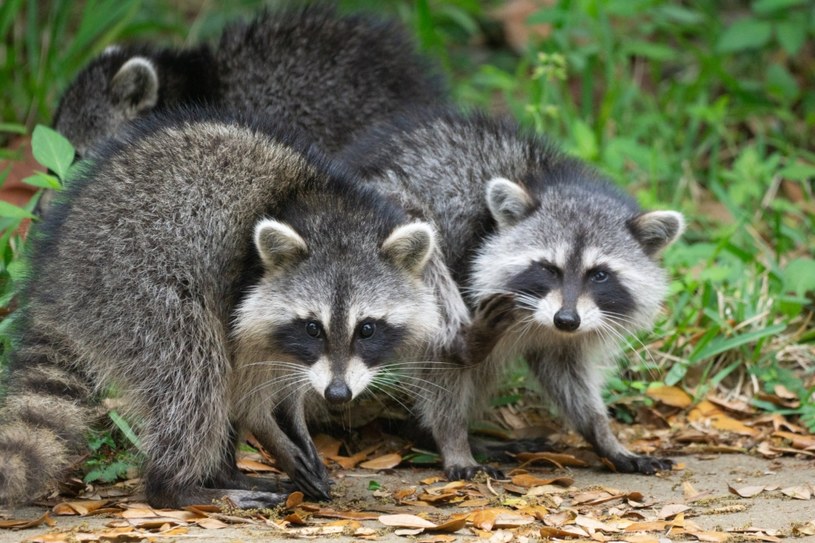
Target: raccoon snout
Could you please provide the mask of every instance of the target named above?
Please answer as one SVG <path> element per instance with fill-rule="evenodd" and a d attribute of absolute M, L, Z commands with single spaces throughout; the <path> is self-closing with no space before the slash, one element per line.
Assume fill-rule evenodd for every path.
<path fill-rule="evenodd" d="M 581 321 L 577 312 L 570 309 L 561 309 L 553 316 L 554 324 L 558 330 L 571 332 L 576 330 L 579 328 Z"/>
<path fill-rule="evenodd" d="M 352 391 L 344 381 L 339 379 L 333 379 L 325 390 L 324 396 L 327 401 L 333 404 L 342 404 L 351 400 L 352 396 Z"/>

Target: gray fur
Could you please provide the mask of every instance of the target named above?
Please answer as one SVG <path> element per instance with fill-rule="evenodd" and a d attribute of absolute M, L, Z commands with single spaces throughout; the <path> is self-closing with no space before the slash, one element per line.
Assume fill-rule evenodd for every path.
<path fill-rule="evenodd" d="M 404 254 L 384 242 L 413 222 L 399 208 L 350 180 L 344 170 L 277 131 L 268 132 L 206 112 L 181 112 L 139 124 L 122 136 L 125 143 L 107 147 L 32 235 L 29 279 L 22 295 L 24 304 L 11 361 L 11 374 L 0 426 L 0 502 L 16 503 L 33 499 L 45 490 L 84 446 L 84 432 L 93 418 L 93 398 L 113 385 L 125 398 L 140 431 L 146 462 L 144 476 L 148 501 L 156 507 L 175 507 L 227 497 L 243 508 L 273 505 L 285 497 L 271 482 L 242 476 L 234 466 L 235 440 L 243 430 L 251 430 L 301 489 L 314 498 L 328 498 L 328 476 L 308 434 L 304 412 L 324 391 L 311 391 L 302 377 L 314 362 L 293 347 L 306 333 L 296 319 L 315 319 L 343 341 L 320 346 L 320 358 L 331 359 L 332 369 L 363 387 L 367 366 L 352 363 L 359 355 L 353 342 L 360 321 L 374 315 L 381 328 L 396 327 L 405 332 L 388 343 L 393 359 L 415 351 L 437 333 L 439 316 L 433 293 L 420 275 L 403 270 Z M 281 244 L 270 243 L 269 218 L 284 226 L 285 267 L 280 265 Z M 280 336 L 276 332 L 287 325 L 291 331 Z M 424 250 L 434 250 L 432 236 Z"/>
<path fill-rule="evenodd" d="M 467 421 L 483 408 L 508 361 L 523 356 L 558 410 L 594 448 L 620 471 L 650 473 L 669 466 L 671 461 L 633 455 L 612 435 L 601 395 L 604 373 L 620 353 L 620 339 L 627 334 L 652 327 L 667 287 L 666 276 L 653 257 L 682 232 L 682 216 L 674 212 L 643 213 L 634 201 L 598 177 L 594 171 L 577 160 L 562 155 L 545 141 L 524 134 L 515 124 L 476 114 L 465 116 L 450 112 L 428 112 L 399 119 L 371 130 L 341 155 L 367 179 L 411 207 L 416 215 L 432 222 L 440 233 L 444 262 L 449 266 L 473 308 L 500 294 L 514 297 L 514 308 L 504 310 L 512 323 L 482 365 L 434 375 L 435 387 L 418 399 L 418 413 L 440 448 L 448 477 L 470 477 L 481 467 L 473 458 L 467 440 Z"/>
<path fill-rule="evenodd" d="M 81 157 L 92 156 L 94 146 L 122 131 L 125 122 L 155 109 L 204 102 L 252 115 L 267 115 L 283 126 L 296 127 L 326 151 L 338 150 L 352 139 L 357 131 L 404 108 L 430 105 L 445 98 L 446 93 L 436 67 L 419 55 L 409 34 L 396 22 L 363 15 L 339 15 L 331 5 L 315 5 L 264 12 L 249 23 L 234 23 L 225 29 L 215 50 L 203 45 L 188 50 L 132 45 L 109 48 L 80 72 L 64 93 L 54 119 L 54 127 L 73 143 Z M 153 65 L 153 73 L 144 68 Z"/>

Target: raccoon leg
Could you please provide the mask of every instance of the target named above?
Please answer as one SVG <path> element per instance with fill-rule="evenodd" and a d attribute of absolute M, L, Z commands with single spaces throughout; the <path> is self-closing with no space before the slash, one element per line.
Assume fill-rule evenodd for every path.
<path fill-rule="evenodd" d="M 273 453 L 280 467 L 284 470 L 296 487 L 313 499 L 330 500 L 330 479 L 327 471 L 308 431 L 303 406 L 303 398 L 295 393 L 296 398 L 283 402 L 275 408 L 274 413 L 256 413 L 248 423 L 250 429 L 263 446 Z"/>
<path fill-rule="evenodd" d="M 12 505 L 28 502 L 44 493 L 70 466 L 73 456 L 85 451 L 87 444 L 85 436 L 97 413 L 90 403 L 94 396 L 92 386 L 81 373 L 71 368 L 77 358 L 44 340 L 37 339 L 30 334 L 22 339 L 10 358 L 10 373 L 4 404 L 0 413 L 0 503 Z"/>
<path fill-rule="evenodd" d="M 601 457 L 607 458 L 619 472 L 653 474 L 660 470 L 672 469 L 673 460 L 643 455 L 637 455 L 627 450 L 617 439 L 611 431 L 606 408 L 601 396 L 602 378 L 600 371 L 579 353 L 566 349 L 555 349 L 554 353 L 548 353 L 547 361 L 541 353 L 530 354 L 527 359 L 543 387 L 558 409 L 562 417 L 569 421 L 573 426 Z"/>
<path fill-rule="evenodd" d="M 516 300 L 512 294 L 497 294 L 482 300 L 475 312 L 471 323 L 460 327 L 453 343 L 447 347 L 442 356 L 445 360 L 452 361 L 465 366 L 479 364 L 486 360 L 505 333 L 516 320 L 515 315 Z"/>
<path fill-rule="evenodd" d="M 470 447 L 468 435 L 468 424 L 472 414 L 476 410 L 477 400 L 484 391 L 477 391 L 475 381 L 482 382 L 483 374 L 492 367 L 488 364 L 483 364 L 477 367 L 454 370 L 442 370 L 426 374 L 425 378 L 434 382 L 437 386 L 429 387 L 416 400 L 416 405 L 421 424 L 430 430 L 443 460 L 445 475 L 451 480 L 472 479 L 477 473 L 482 472 L 493 478 L 504 479 L 502 471 L 490 466 L 479 464 L 474 458 Z"/>
<path fill-rule="evenodd" d="M 278 493 L 289 491 L 279 480 L 249 476 L 240 471 L 237 465 L 236 451 L 239 444 L 240 433 L 235 424 L 230 424 L 230 436 L 233 446 L 229 448 L 218 471 L 212 479 L 205 484 L 205 487 L 258 491 Z"/>

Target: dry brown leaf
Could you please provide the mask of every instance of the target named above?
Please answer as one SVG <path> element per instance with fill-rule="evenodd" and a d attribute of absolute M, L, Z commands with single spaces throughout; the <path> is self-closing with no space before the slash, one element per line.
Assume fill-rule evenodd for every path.
<path fill-rule="evenodd" d="M 445 478 L 441 476 L 433 476 L 421 480 L 420 483 L 425 485 L 429 485 L 437 483 L 445 480 Z"/>
<path fill-rule="evenodd" d="M 244 472 L 257 473 L 282 473 L 278 469 L 267 464 L 247 458 L 238 458 L 237 463 L 237 467 Z"/>
<path fill-rule="evenodd" d="M 470 514 L 469 519 L 475 528 L 488 531 L 491 531 L 495 524 L 498 513 L 492 509 L 483 509 Z"/>
<path fill-rule="evenodd" d="M 466 513 L 462 515 L 455 515 L 443 523 L 437 525 L 433 528 L 428 528 L 428 530 L 433 531 L 452 533 L 464 528 L 466 524 L 468 516 Z"/>
<path fill-rule="evenodd" d="M 812 495 L 812 490 L 809 485 L 799 485 L 797 486 L 789 487 L 781 489 L 781 492 L 785 495 L 792 498 L 802 500 L 807 500 L 811 499 Z"/>
<path fill-rule="evenodd" d="M 417 543 L 448 543 L 456 541 L 456 536 L 449 535 L 445 534 L 434 534 L 427 537 L 422 538 L 417 540 Z"/>
<path fill-rule="evenodd" d="M 693 532 L 688 532 L 700 541 L 714 543 L 723 543 L 727 541 L 733 537 L 730 534 L 722 532 L 708 531 L 691 531 Z"/>
<path fill-rule="evenodd" d="M 683 504 L 667 504 L 660 510 L 657 516 L 660 519 L 669 519 L 692 508 L 688 506 Z"/>
<path fill-rule="evenodd" d="M 522 463 L 520 467 L 539 461 L 544 461 L 555 465 L 561 469 L 565 466 L 574 467 L 584 467 L 588 465 L 585 461 L 568 454 L 563 453 L 541 452 L 533 453 L 520 453 L 515 456 Z"/>
<path fill-rule="evenodd" d="M 402 455 L 395 453 L 390 453 L 359 464 L 359 467 L 364 469 L 377 470 L 390 469 L 399 465 L 402 460 Z"/>
<path fill-rule="evenodd" d="M 563 511 L 547 515 L 542 519 L 544 523 L 548 526 L 559 527 L 572 522 L 576 516 L 576 513 L 569 511 Z"/>
<path fill-rule="evenodd" d="M 789 440 L 794 448 L 804 450 L 811 449 L 815 449 L 815 436 L 811 435 L 799 435 L 794 433 L 781 431 L 777 431 L 772 434 L 773 437 L 780 437 Z"/>
<path fill-rule="evenodd" d="M 373 445 L 349 457 L 341 456 L 326 456 L 326 458 L 336 463 L 345 469 L 352 469 L 365 459 L 378 448 L 378 445 Z"/>
<path fill-rule="evenodd" d="M 436 524 L 421 517 L 409 514 L 395 514 L 393 515 L 382 515 L 378 517 L 379 522 L 386 526 L 393 527 L 408 528 L 415 529 L 419 528 L 423 529 L 428 528 L 436 528 Z"/>
<path fill-rule="evenodd" d="M 304 496 L 303 492 L 299 491 L 293 491 L 287 498 L 285 504 L 285 509 L 291 509 L 301 504 L 304 500 Z"/>
<path fill-rule="evenodd" d="M 541 538 L 545 539 L 558 538 L 578 538 L 583 537 L 556 527 L 545 526 L 540 528 L 540 534 Z"/>
<path fill-rule="evenodd" d="M 341 441 L 331 436 L 324 434 L 317 434 L 313 439 L 314 445 L 321 456 L 325 458 L 331 458 L 339 455 L 339 451 L 342 444 Z"/>
<path fill-rule="evenodd" d="M 459 494 L 456 492 L 447 492 L 449 493 L 435 494 L 425 493 L 416 497 L 417 500 L 427 503 L 433 504 L 438 503 L 442 503 L 459 497 Z"/>
<path fill-rule="evenodd" d="M 668 521 L 646 521 L 644 522 L 635 522 L 625 528 L 625 532 L 639 532 L 662 531 L 672 524 Z"/>
<path fill-rule="evenodd" d="M 49 526 L 53 526 L 57 523 L 50 517 L 48 511 L 40 517 L 35 519 L 24 519 L 16 520 L 12 519 L 6 520 L 0 520 L 0 528 L 17 530 L 18 529 L 23 529 L 35 527 L 45 524 Z"/>
<path fill-rule="evenodd" d="M 596 531 L 608 532 L 613 533 L 622 531 L 618 528 L 588 516 L 578 515 L 575 519 L 575 524 L 587 530 L 589 535 L 593 535 Z"/>
<path fill-rule="evenodd" d="M 296 512 L 292 512 L 284 517 L 283 520 L 291 524 L 301 526 L 307 525 L 307 522 Z"/>
<path fill-rule="evenodd" d="M 81 500 L 77 501 L 64 502 L 57 504 L 52 508 L 52 512 L 57 515 L 63 516 L 70 515 L 79 515 L 83 516 L 96 511 L 109 503 L 109 500 Z"/>
<path fill-rule="evenodd" d="M 731 493 L 739 496 L 743 498 L 751 498 L 757 495 L 766 490 L 766 486 L 748 486 L 737 488 L 732 486 L 728 484 L 728 488 Z"/>
<path fill-rule="evenodd" d="M 575 480 L 567 476 L 549 479 L 544 479 L 538 478 L 530 474 L 521 474 L 511 477 L 512 484 L 525 488 L 547 485 L 557 485 L 565 487 L 570 487 Z"/>
<path fill-rule="evenodd" d="M 394 500 L 401 503 L 407 497 L 415 495 L 416 491 L 416 487 L 406 488 L 400 489 L 394 492 L 392 496 L 393 496 Z"/>
<path fill-rule="evenodd" d="M 644 535 L 635 535 L 627 536 L 622 540 L 628 543 L 660 543 L 660 538 L 656 536 L 648 535 L 642 534 Z"/>
<path fill-rule="evenodd" d="M 460 507 L 484 507 L 490 504 L 490 500 L 486 498 L 477 498 L 475 499 L 469 499 L 457 504 L 459 508 Z"/>
<path fill-rule="evenodd" d="M 646 392 L 646 396 L 669 406 L 680 408 L 688 408 L 692 403 L 692 397 L 680 388 L 672 386 L 657 386 L 649 388 Z"/>
<path fill-rule="evenodd" d="M 224 528 L 228 526 L 227 524 L 217 519 L 211 518 L 204 518 L 196 521 L 196 524 L 202 528 L 211 530 Z"/>

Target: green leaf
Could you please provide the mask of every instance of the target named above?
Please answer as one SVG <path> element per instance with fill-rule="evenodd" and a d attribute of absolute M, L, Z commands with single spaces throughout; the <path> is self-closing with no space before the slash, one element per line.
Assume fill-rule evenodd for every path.
<path fill-rule="evenodd" d="M 597 158 L 599 154 L 599 149 L 596 137 L 590 126 L 582 120 L 577 120 L 572 126 L 572 134 L 574 141 L 574 152 L 581 158 L 591 161 Z"/>
<path fill-rule="evenodd" d="M 797 181 L 803 181 L 811 178 L 815 178 L 815 166 L 798 162 L 785 167 L 777 173 L 784 178 Z"/>
<path fill-rule="evenodd" d="M 691 363 L 715 356 L 722 353 L 782 332 L 787 328 L 787 324 L 778 324 L 754 331 L 725 339 L 719 338 L 712 341 L 704 348 L 693 354 L 689 357 Z"/>
<path fill-rule="evenodd" d="M 110 418 L 119 429 L 125 436 L 137 449 L 141 450 L 141 444 L 140 440 L 127 422 L 117 411 L 111 410 L 108 414 Z"/>
<path fill-rule="evenodd" d="M 785 21 L 777 23 L 775 29 L 776 36 L 780 45 L 791 56 L 796 55 L 806 41 L 807 21 L 803 16 L 799 18 L 791 18 Z"/>
<path fill-rule="evenodd" d="M 679 56 L 675 48 L 643 40 L 629 40 L 624 42 L 623 51 L 627 54 L 638 56 L 657 61 L 668 61 L 676 59 Z"/>
<path fill-rule="evenodd" d="M 756 0 L 752 5 L 752 9 L 756 14 L 765 15 L 792 7 L 805 4 L 808 0 Z"/>
<path fill-rule="evenodd" d="M 373 491 L 378 490 L 381 488 L 381 484 L 378 482 L 374 480 L 370 480 L 368 486 L 368 490 Z"/>
<path fill-rule="evenodd" d="M 35 172 L 35 174 L 26 178 L 22 179 L 23 183 L 40 188 L 60 190 L 63 187 L 57 178 L 44 172 Z"/>
<path fill-rule="evenodd" d="M 790 261 L 781 272 L 784 288 L 788 292 L 793 292 L 802 297 L 806 291 L 815 291 L 815 260 L 808 257 L 802 257 Z"/>
<path fill-rule="evenodd" d="M 74 159 L 75 153 L 73 148 L 69 141 L 63 136 L 52 129 L 42 125 L 37 125 L 32 135 L 32 152 L 35 158 L 39 163 L 53 171 L 60 179 L 64 179 Z"/>
<path fill-rule="evenodd" d="M 779 64 L 773 64 L 767 69 L 766 76 L 768 90 L 773 94 L 787 101 L 792 101 L 796 99 L 800 93 L 800 89 L 796 80 L 789 72 L 786 68 Z"/>
<path fill-rule="evenodd" d="M 24 125 L 15 123 L 0 123 L 0 132 L 21 134 L 25 134 L 26 130 Z"/>
<path fill-rule="evenodd" d="M 22 208 L 13 205 L 7 202 L 0 201 L 0 217 L 4 217 L 16 219 L 32 219 L 36 217 L 33 214 Z"/>
<path fill-rule="evenodd" d="M 772 34 L 772 26 L 770 22 L 758 20 L 750 18 L 745 18 L 736 22 L 726 29 L 719 39 L 716 47 L 717 51 L 724 53 L 733 52 L 737 52 L 762 47 L 768 43 Z"/>

